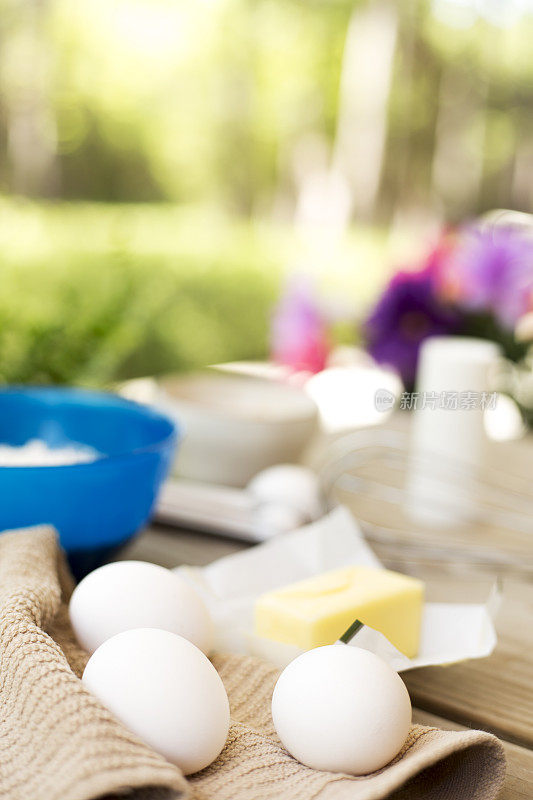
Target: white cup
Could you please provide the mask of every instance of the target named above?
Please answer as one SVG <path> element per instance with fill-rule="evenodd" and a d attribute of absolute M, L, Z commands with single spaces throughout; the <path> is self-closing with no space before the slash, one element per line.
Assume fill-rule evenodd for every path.
<path fill-rule="evenodd" d="M 495 403 L 496 395 L 491 391 L 490 373 L 500 354 L 500 347 L 494 342 L 475 338 L 438 336 L 427 339 L 421 347 L 412 423 L 407 484 L 407 509 L 410 517 L 418 522 L 437 525 L 463 521 L 473 516 L 475 505 L 475 491 L 476 479 L 486 454 L 487 438 L 484 426 L 484 411 Z"/>

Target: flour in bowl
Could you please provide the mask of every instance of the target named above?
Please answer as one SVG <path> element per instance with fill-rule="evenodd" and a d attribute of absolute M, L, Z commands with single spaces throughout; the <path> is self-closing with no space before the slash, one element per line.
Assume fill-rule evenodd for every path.
<path fill-rule="evenodd" d="M 52 448 L 44 441 L 39 439 L 33 439 L 20 446 L 13 446 L 0 443 L 0 466 L 41 466 L 66 465 L 91 462 L 99 458 L 102 454 L 89 446 L 76 443 L 64 447 Z"/>

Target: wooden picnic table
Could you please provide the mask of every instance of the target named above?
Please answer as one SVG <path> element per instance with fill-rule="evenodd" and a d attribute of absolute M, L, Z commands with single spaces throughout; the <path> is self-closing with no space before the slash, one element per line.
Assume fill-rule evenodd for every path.
<path fill-rule="evenodd" d="M 373 547 L 385 565 L 394 569 L 404 569 L 423 578 L 430 593 L 434 589 L 450 601 L 477 601 L 495 580 L 499 581 L 502 598 L 495 620 L 499 643 L 490 657 L 450 666 L 422 668 L 403 674 L 414 704 L 414 721 L 447 729 L 480 728 L 497 734 L 504 742 L 508 760 L 508 772 L 500 800 L 531 800 L 533 796 L 533 577 L 527 563 L 521 569 L 471 564 L 448 565 L 422 558 L 415 560 L 411 552 L 403 560 L 401 547 L 392 548 L 381 543 Z M 249 546 L 242 542 L 203 533 L 152 525 L 129 545 L 122 557 L 147 560 L 169 567 L 185 564 L 200 566 Z M 495 455 L 500 463 L 512 465 L 520 474 L 530 477 L 533 460 L 533 435 L 519 442 L 497 444 Z M 524 552 L 533 550 L 533 519 L 531 545 L 527 537 L 521 542 Z"/>

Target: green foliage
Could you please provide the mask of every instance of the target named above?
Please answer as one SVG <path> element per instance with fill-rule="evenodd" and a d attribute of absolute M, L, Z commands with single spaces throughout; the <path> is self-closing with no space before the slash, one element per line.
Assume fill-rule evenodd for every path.
<path fill-rule="evenodd" d="M 365 15 L 385 5 L 375 0 L 36 0 L 0 0 L 0 190 L 25 196 L 132 202 L 162 200 L 183 203 L 212 202 L 244 217 L 267 215 L 274 209 L 278 218 L 291 219 L 304 172 L 325 166 L 339 156 L 340 87 L 349 85 L 356 102 L 377 77 L 361 68 L 352 76 L 346 50 L 347 32 L 363 22 L 359 35 L 365 37 Z M 533 16 L 525 12 L 512 26 L 499 27 L 479 18 L 457 28 L 439 19 L 430 0 L 387 1 L 397 20 L 397 37 L 392 71 L 386 101 L 386 138 L 382 165 L 378 154 L 373 169 L 381 176 L 376 201 L 370 199 L 365 218 L 390 221 L 401 208 L 427 208 L 455 220 L 496 207 L 530 208 L 532 195 L 526 176 L 531 167 L 533 61 L 530 57 Z M 381 113 L 372 108 L 351 113 L 354 147 L 348 162 L 356 165 L 367 158 L 366 149 L 358 150 L 358 129 L 372 130 L 379 139 Z"/>
<path fill-rule="evenodd" d="M 191 368 L 218 361 L 262 357 L 267 352 L 268 314 L 278 290 L 279 270 L 273 262 L 274 245 L 265 246 L 265 237 L 248 229 L 231 229 L 206 219 L 202 242 L 194 247 L 197 223 L 170 208 L 102 207 L 57 207 L 13 206 L 4 204 L 0 217 L 0 243 L 3 255 L 0 271 L 0 380 L 7 383 L 71 383 L 102 386 L 116 379 Z"/>
<path fill-rule="evenodd" d="M 458 28 L 439 19 L 430 0 L 366 0 L 25 0 L 0 0 L 0 191 L 28 196 L 119 202 L 142 202 L 215 203 L 232 213 L 251 218 L 275 213 L 277 218 L 292 219 L 305 172 L 323 168 L 341 156 L 348 141 L 354 143 L 342 170 L 355 168 L 353 193 L 361 191 L 357 177 L 369 154 L 359 143 L 361 129 L 381 139 L 381 112 L 387 117 L 383 160 L 377 147 L 369 170 L 381 176 L 376 199 L 370 197 L 362 218 L 389 222 L 399 209 L 422 208 L 455 221 L 495 207 L 530 209 L 532 193 L 526 177 L 531 167 L 533 61 L 530 57 L 533 16 L 525 12 L 513 25 L 498 27 L 480 18 Z M 391 73 L 375 76 L 360 66 L 350 75 L 349 30 L 364 38 L 368 17 L 387 4 L 398 25 Z M 376 79 L 388 83 L 386 108 L 376 109 L 361 100 Z M 356 104 L 344 120 L 341 86 L 348 86 Z"/>
<path fill-rule="evenodd" d="M 46 12 L 47 39 L 40 38 L 48 68 L 48 86 L 45 90 L 57 128 L 61 196 L 111 201 L 166 198 L 181 202 L 211 199 L 245 214 L 271 203 L 278 181 L 278 170 L 286 168 L 295 142 L 309 131 L 334 134 L 342 52 L 350 4 L 322 4 L 272 0 L 220 0 L 209 2 L 178 0 L 77 0 L 49 0 Z"/>
<path fill-rule="evenodd" d="M 513 331 L 501 326 L 492 314 L 480 312 L 475 313 L 470 312 L 463 323 L 463 328 L 460 332 L 462 335 L 485 339 L 496 342 L 501 346 L 504 357 L 510 361 L 518 363 L 524 359 L 528 352 L 529 344 L 516 339 Z"/>
<path fill-rule="evenodd" d="M 119 379 L 198 367 L 216 362 L 264 357 L 268 351 L 269 318 L 286 268 L 302 262 L 302 252 L 308 253 L 309 243 L 299 240 L 293 230 L 279 225 L 232 221 L 211 209 L 169 205 L 43 204 L 26 201 L 0 200 L 0 383 L 50 382 L 102 386 Z M 387 263 L 384 234 L 372 229 L 350 230 L 341 249 L 315 272 L 325 300 L 348 322 L 338 324 L 335 340 L 354 342 L 354 320 L 375 297 L 383 280 Z"/>

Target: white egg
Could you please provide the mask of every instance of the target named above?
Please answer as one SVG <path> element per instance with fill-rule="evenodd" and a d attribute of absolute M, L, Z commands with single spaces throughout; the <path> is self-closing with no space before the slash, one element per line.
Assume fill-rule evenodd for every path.
<path fill-rule="evenodd" d="M 167 569 L 150 563 L 134 561 L 124 561 L 111 563 L 97 569 L 85 577 L 74 590 L 69 607 L 70 620 L 78 642 L 87 652 L 92 653 L 105 641 L 116 634 L 129 629 L 146 627 L 163 629 L 183 636 L 207 654 L 211 648 L 213 636 L 212 621 L 201 597 L 182 577 Z"/>
<path fill-rule="evenodd" d="M 358 775 L 367 774 L 383 767 L 399 752 L 407 737 L 411 722 L 411 706 L 407 689 L 398 674 L 380 658 L 365 650 L 342 644 L 336 644 L 317 648 L 303 653 L 288 665 L 280 676 L 275 687 L 272 702 L 272 717 L 277 732 L 284 746 L 294 758 L 312 768 Z"/>
<path fill-rule="evenodd" d="M 215 760 L 225 745 L 230 723 L 229 703 L 222 680 L 209 660 L 199 649 L 181 636 L 158 629 L 143 628 L 122 632 L 103 643 L 89 659 L 82 678 L 84 685 L 115 717 L 147 744 L 181 769 L 186 774 L 197 772 Z"/>
<path fill-rule="evenodd" d="M 309 521 L 319 517 L 322 512 L 322 505 L 319 481 L 317 475 L 310 469 L 299 465 L 289 464 L 280 464 L 266 469 L 257 474 L 247 485 L 247 491 L 258 504 L 274 504 L 285 505 L 298 511 Z"/>
<path fill-rule="evenodd" d="M 292 531 L 304 524 L 307 520 L 297 509 L 277 503 L 259 505 L 254 512 L 254 529 L 261 539 L 267 539 L 275 535 Z"/>

